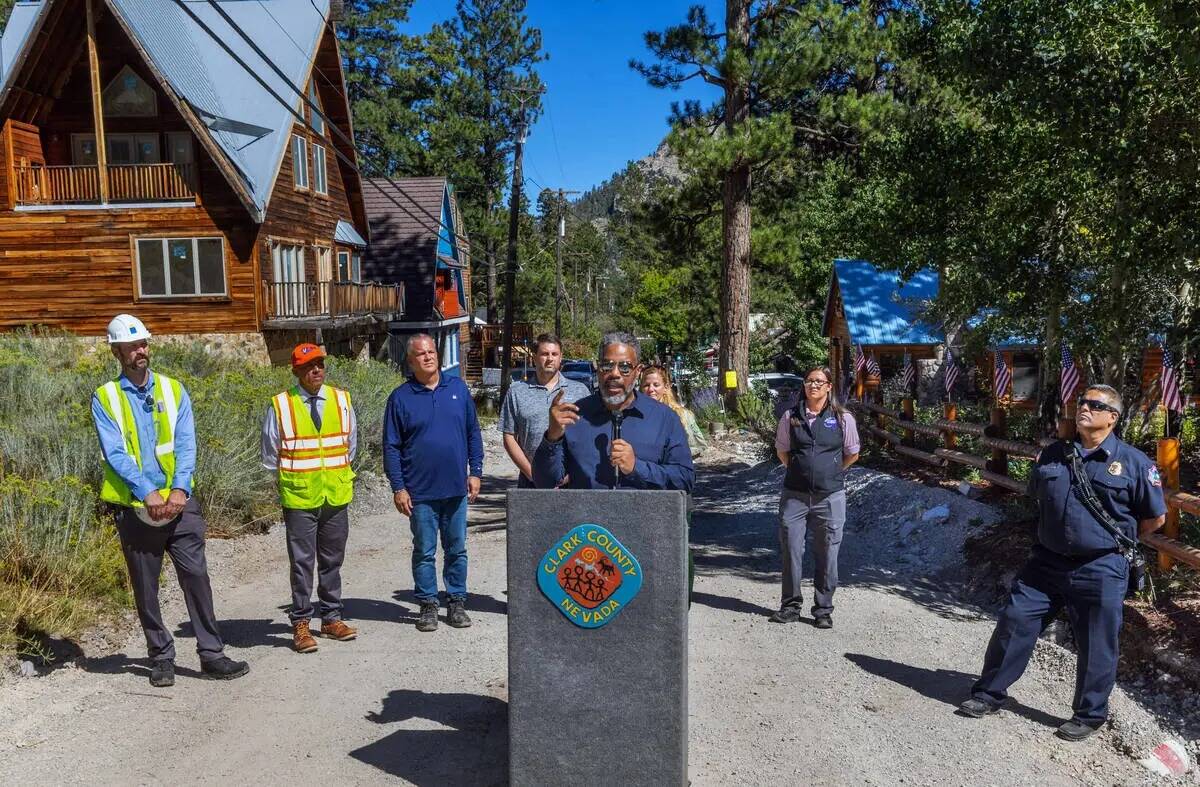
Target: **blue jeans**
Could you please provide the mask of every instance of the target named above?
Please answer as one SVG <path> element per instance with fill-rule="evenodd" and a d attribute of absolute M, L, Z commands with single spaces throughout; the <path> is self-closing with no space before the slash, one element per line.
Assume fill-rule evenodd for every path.
<path fill-rule="evenodd" d="M 410 522 L 413 538 L 412 567 L 416 598 L 422 602 L 436 602 L 438 598 L 436 566 L 436 551 L 439 532 L 443 550 L 443 581 L 447 595 L 453 600 L 465 600 L 468 560 L 466 546 L 467 497 L 462 496 L 415 502 Z"/>

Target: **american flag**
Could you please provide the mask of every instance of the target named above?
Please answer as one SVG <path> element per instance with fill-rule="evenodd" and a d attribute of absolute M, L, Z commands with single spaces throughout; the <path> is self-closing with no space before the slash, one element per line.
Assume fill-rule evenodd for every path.
<path fill-rule="evenodd" d="M 872 376 L 880 376 L 881 372 L 880 368 L 873 354 L 866 357 L 866 374 Z"/>
<path fill-rule="evenodd" d="M 1169 348 L 1163 343 L 1162 348 L 1162 367 L 1160 377 L 1162 389 L 1162 402 L 1168 411 L 1182 412 L 1184 408 L 1184 402 L 1181 394 L 1180 377 Z"/>
<path fill-rule="evenodd" d="M 1007 365 L 1003 355 L 998 349 L 994 353 L 995 358 L 994 367 L 994 395 L 998 402 L 1007 392 L 1012 379 L 1011 371 Z"/>
<path fill-rule="evenodd" d="M 946 365 L 945 376 L 945 391 L 949 399 L 952 395 L 953 387 L 958 378 L 959 374 L 958 365 L 951 351 L 947 348 L 946 358 L 945 367 Z"/>
<path fill-rule="evenodd" d="M 1080 383 L 1080 378 L 1078 370 L 1066 345 L 1062 344 L 1061 352 L 1060 397 L 1060 403 L 1065 406 L 1068 402 L 1072 400 Z"/>
<path fill-rule="evenodd" d="M 861 372 L 866 368 L 866 357 L 862 350 L 861 345 L 856 345 L 855 350 L 854 369 L 856 375 Z"/>
<path fill-rule="evenodd" d="M 908 353 L 905 352 L 903 368 L 901 374 L 901 382 L 903 390 L 907 393 L 911 393 L 916 377 L 916 368 L 912 358 Z"/>

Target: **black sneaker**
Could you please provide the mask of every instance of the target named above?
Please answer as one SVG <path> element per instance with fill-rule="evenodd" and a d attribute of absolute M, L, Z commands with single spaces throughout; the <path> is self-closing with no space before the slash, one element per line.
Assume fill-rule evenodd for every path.
<path fill-rule="evenodd" d="M 175 681 L 175 668 L 174 661 L 170 659 L 159 659 L 153 661 L 149 679 L 150 684 L 155 687 L 169 687 L 174 685 Z"/>
<path fill-rule="evenodd" d="M 776 623 L 794 623 L 799 621 L 802 615 L 800 607 L 796 605 L 785 605 L 769 617 L 769 622 Z"/>
<path fill-rule="evenodd" d="M 234 679 L 246 675 L 250 669 L 246 662 L 234 661 L 225 655 L 212 661 L 202 662 L 202 673 L 210 679 L 225 680 Z"/>
<path fill-rule="evenodd" d="M 827 615 L 825 616 L 820 616 L 815 618 L 814 626 L 818 629 L 829 629 L 833 628 L 832 617 Z"/>
<path fill-rule="evenodd" d="M 1098 728 L 1086 724 L 1073 719 L 1066 722 L 1059 727 L 1055 734 L 1061 739 L 1073 742 L 1080 742 L 1091 736 Z"/>
<path fill-rule="evenodd" d="M 420 606 L 420 614 L 419 619 L 416 625 L 416 629 L 421 632 L 434 632 L 438 627 L 438 621 L 437 616 L 438 606 L 436 602 L 422 602 Z"/>
<path fill-rule="evenodd" d="M 975 698 L 970 698 L 962 702 L 958 707 L 958 711 L 962 714 L 974 718 L 982 718 L 1000 711 L 1000 706 L 991 704 Z"/>
<path fill-rule="evenodd" d="M 448 612 L 447 621 L 450 626 L 457 628 L 466 628 L 471 626 L 472 622 L 465 609 L 465 603 L 463 600 L 451 599 L 448 605 Z"/>

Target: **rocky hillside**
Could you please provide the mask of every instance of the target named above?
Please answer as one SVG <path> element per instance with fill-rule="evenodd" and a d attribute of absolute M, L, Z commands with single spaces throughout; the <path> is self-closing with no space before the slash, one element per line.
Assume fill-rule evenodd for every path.
<path fill-rule="evenodd" d="M 663 182 L 674 184 L 682 183 L 684 177 L 677 158 L 671 154 L 665 139 L 652 154 L 629 164 L 596 187 L 586 192 L 574 202 L 574 212 L 583 220 L 606 219 L 615 212 L 622 209 L 621 200 L 629 197 L 627 187 L 635 180 L 640 183 L 639 191 L 643 195 L 652 185 Z"/>

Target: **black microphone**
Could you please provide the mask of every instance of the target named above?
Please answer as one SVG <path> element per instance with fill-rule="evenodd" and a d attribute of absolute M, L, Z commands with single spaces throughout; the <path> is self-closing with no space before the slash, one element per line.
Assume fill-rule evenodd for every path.
<path fill-rule="evenodd" d="M 612 439 L 614 443 L 617 440 L 621 439 L 621 431 L 622 423 L 625 417 L 624 411 L 619 409 L 611 411 L 612 425 Z M 618 468 L 613 466 L 614 478 L 613 489 L 619 487 L 619 480 L 620 472 Z"/>

